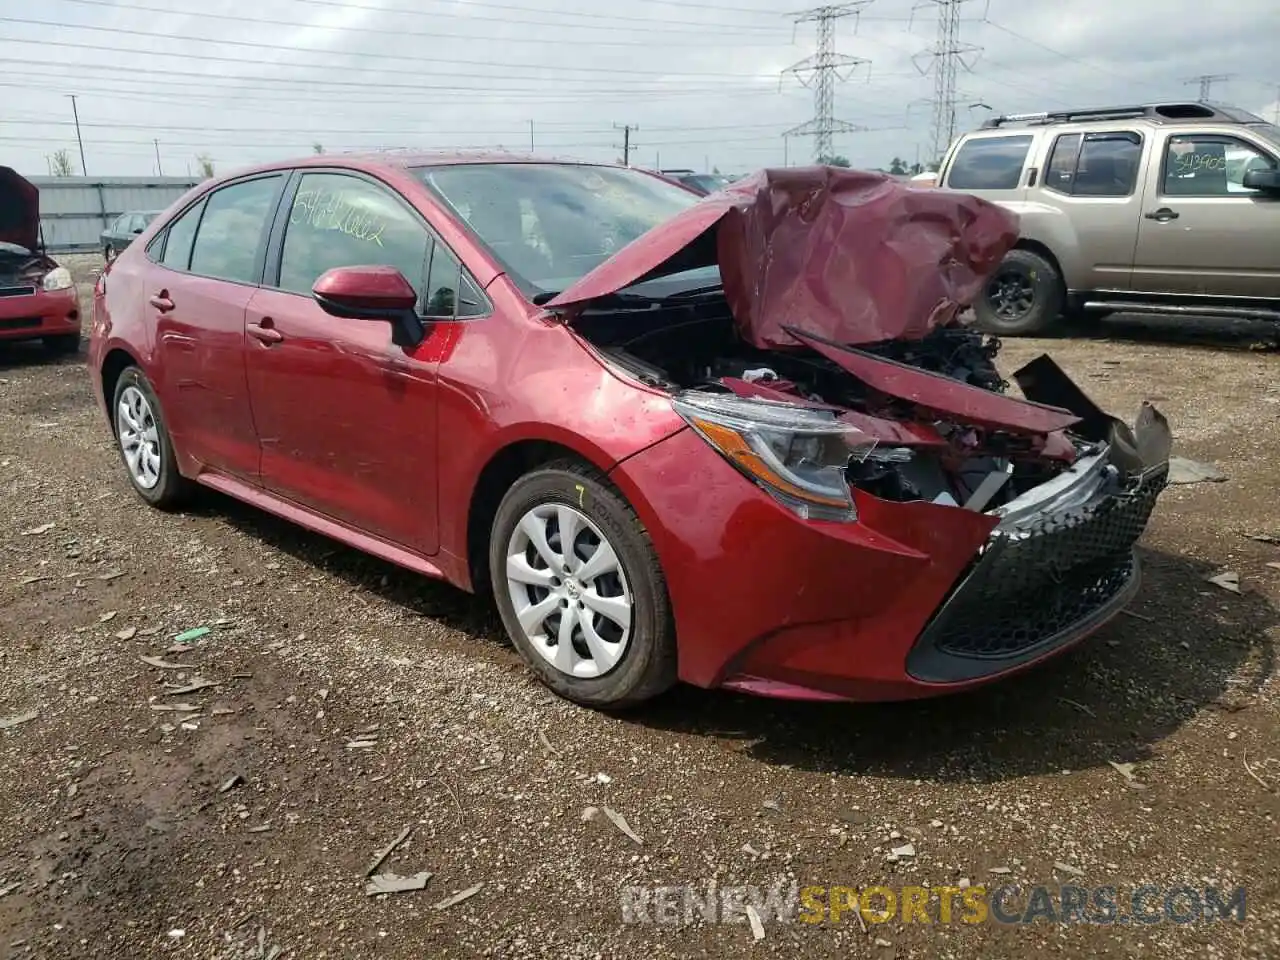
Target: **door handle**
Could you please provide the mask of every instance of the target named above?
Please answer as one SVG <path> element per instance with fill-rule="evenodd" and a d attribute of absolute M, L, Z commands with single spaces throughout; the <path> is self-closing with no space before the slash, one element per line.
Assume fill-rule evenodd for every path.
<path fill-rule="evenodd" d="M 1143 215 L 1147 219 L 1154 220 L 1160 222 L 1166 222 L 1178 218 L 1180 214 L 1168 207 L 1164 207 Z"/>
<path fill-rule="evenodd" d="M 266 317 L 260 322 L 249 322 L 246 327 L 248 333 L 265 344 L 269 345 L 281 342 L 284 338 L 280 332 L 274 328 L 272 318 Z"/>
<path fill-rule="evenodd" d="M 175 308 L 175 304 L 169 297 L 167 291 L 162 291 L 158 294 L 154 295 L 149 298 L 149 303 L 155 308 L 163 313 L 171 311 Z"/>

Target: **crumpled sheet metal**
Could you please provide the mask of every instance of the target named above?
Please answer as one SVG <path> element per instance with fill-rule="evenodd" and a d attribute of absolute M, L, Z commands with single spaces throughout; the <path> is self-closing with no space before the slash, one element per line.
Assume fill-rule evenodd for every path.
<path fill-rule="evenodd" d="M 977 297 L 985 281 L 1017 239 L 1017 216 L 993 204 L 965 194 L 914 190 L 886 175 L 822 166 L 762 170 L 705 199 L 644 234 L 546 304 L 552 308 L 578 305 L 653 276 L 719 263 L 726 295 L 743 340 L 763 349 L 797 344 L 782 328 L 794 325 L 844 344 L 863 344 L 902 338 L 917 339 L 950 320 Z"/>
<path fill-rule="evenodd" d="M 916 190 L 883 175 L 830 167 L 811 167 L 761 171 L 738 185 L 739 202 L 730 208 L 718 231 L 717 246 L 726 295 L 743 338 L 763 349 L 796 342 L 783 328 L 794 325 L 844 344 L 863 344 L 895 339 L 918 339 L 954 319 L 959 310 L 973 302 L 1018 235 L 1017 216 L 989 202 L 965 194 Z"/>

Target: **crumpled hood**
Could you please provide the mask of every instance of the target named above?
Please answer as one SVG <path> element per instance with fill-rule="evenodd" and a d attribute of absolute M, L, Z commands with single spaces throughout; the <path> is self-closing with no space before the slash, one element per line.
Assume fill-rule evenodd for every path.
<path fill-rule="evenodd" d="M 784 327 L 798 327 L 848 345 L 898 339 L 917 339 L 950 320 L 974 299 L 1019 234 L 1016 216 L 993 204 L 969 195 L 913 189 L 885 175 L 821 166 L 762 170 L 708 197 L 639 237 L 546 304 L 550 309 L 580 306 L 640 281 L 718 263 L 728 301 L 743 339 L 762 349 L 798 344 Z"/>
<path fill-rule="evenodd" d="M 39 241 L 39 189 L 11 168 L 0 166 L 0 241 L 19 245 L 33 252 L 37 252 Z"/>

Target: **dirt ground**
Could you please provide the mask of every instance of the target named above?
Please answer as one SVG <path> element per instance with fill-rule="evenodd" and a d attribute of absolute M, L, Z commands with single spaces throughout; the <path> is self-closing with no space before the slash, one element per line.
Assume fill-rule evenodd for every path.
<path fill-rule="evenodd" d="M 1028 675 L 970 695 L 912 704 L 821 706 L 769 702 L 682 688 L 641 712 L 617 718 L 574 707 L 549 696 L 522 667 L 485 602 L 378 562 L 213 494 L 182 516 L 149 511 L 132 493 L 90 392 L 82 357 L 50 361 L 35 346 L 0 351 L 0 772 L 0 957 L 377 958 L 956 957 L 1280 957 L 1280 693 L 1273 673 L 1280 595 L 1280 545 L 1248 537 L 1280 534 L 1280 381 L 1275 353 L 1249 350 L 1247 341 L 1114 326 L 1091 338 L 1007 342 L 1006 370 L 1047 349 L 1102 404 L 1129 418 L 1146 397 L 1170 418 L 1179 454 L 1216 464 L 1230 479 L 1169 489 L 1143 541 L 1144 584 L 1131 610 L 1074 652 Z M 758 941 L 748 923 L 628 924 L 619 905 L 624 886 L 696 885 L 714 880 L 721 886 L 783 882 L 822 886 L 1115 885 L 1123 898 L 1142 884 L 1247 890 L 1246 918 L 1181 924 L 940 923 L 766 922 Z M 409 826 L 413 831 L 383 867 L 399 874 L 432 873 L 425 890 L 369 897 L 363 886 L 369 859 Z M 1206 582 L 1224 570 L 1239 574 L 1240 594 Z M 185 652 L 169 652 L 179 633 L 209 627 Z M 621 813 L 641 843 L 617 828 L 601 808 Z M 72 262 L 88 295 L 93 261 Z"/>

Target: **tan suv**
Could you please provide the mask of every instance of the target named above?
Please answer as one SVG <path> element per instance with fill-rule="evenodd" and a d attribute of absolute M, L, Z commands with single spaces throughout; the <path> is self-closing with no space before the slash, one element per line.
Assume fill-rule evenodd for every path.
<path fill-rule="evenodd" d="M 1043 332 L 1061 316 L 1084 318 L 1117 311 L 1280 320 L 1280 127 L 1238 109 L 1210 103 L 1167 103 L 994 118 L 954 142 L 939 171 L 939 186 L 992 200 L 1021 215 L 1021 238 L 991 280 L 975 309 L 982 328 L 1004 336 Z"/>

